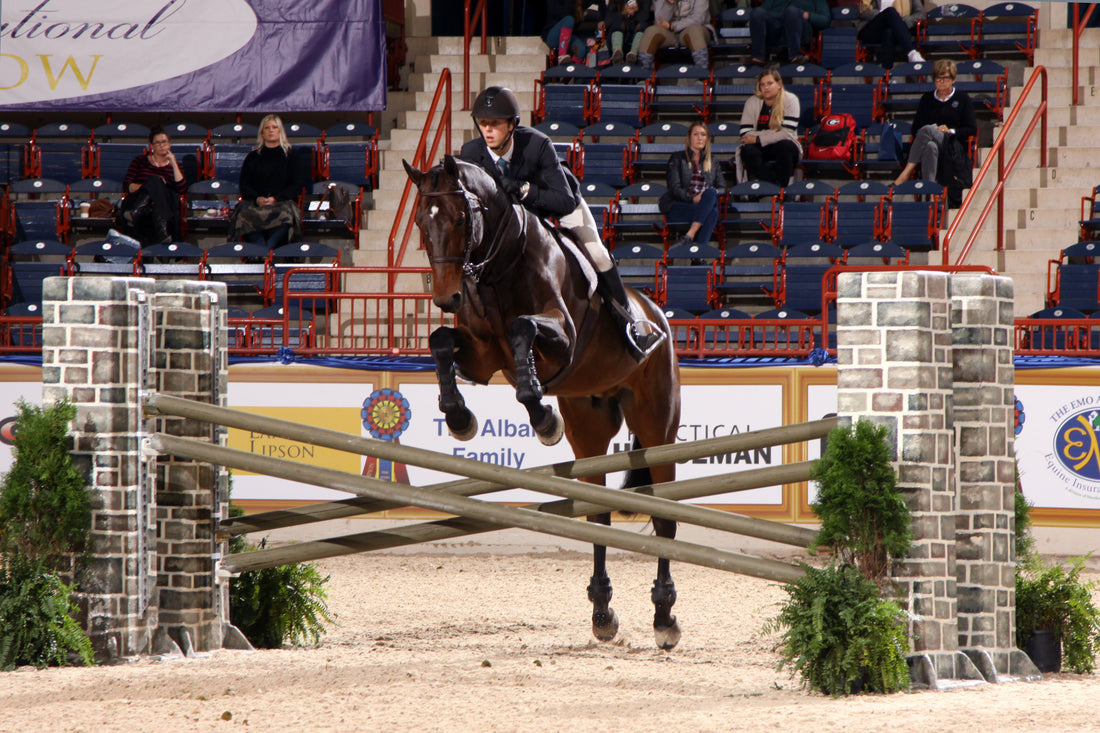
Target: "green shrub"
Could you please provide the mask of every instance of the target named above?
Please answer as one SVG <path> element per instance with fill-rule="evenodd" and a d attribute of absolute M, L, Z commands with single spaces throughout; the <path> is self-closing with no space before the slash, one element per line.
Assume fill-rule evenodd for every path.
<path fill-rule="evenodd" d="M 0 483 L 0 669 L 9 670 L 20 664 L 40 666 L 67 664 L 73 658 L 85 664 L 93 664 L 92 646 L 76 618 L 77 610 L 70 596 L 74 588 L 63 583 L 59 572 L 80 572 L 89 543 L 91 516 L 88 480 L 73 464 L 69 452 L 69 426 L 77 409 L 65 400 L 41 408 L 19 401 L 14 433 L 12 467 Z"/>
<path fill-rule="evenodd" d="M 891 452 L 885 440 L 886 428 L 860 419 L 853 428 L 839 427 L 830 432 L 825 453 L 815 465 L 811 475 L 818 484 L 817 499 L 811 506 L 822 522 L 812 550 L 819 546 L 827 546 L 844 562 L 855 564 L 871 581 L 880 582 L 888 574 L 890 558 L 904 556 L 911 544 L 910 513 L 903 497 L 896 487 L 896 475 L 891 463 Z"/>
<path fill-rule="evenodd" d="M 764 628 L 767 633 L 783 629 L 779 668 L 788 667 L 813 689 L 832 695 L 846 695 L 860 690 L 887 693 L 908 689 L 909 675 L 906 659 L 908 648 L 904 613 L 895 602 L 881 597 L 878 587 L 870 581 L 855 567 L 831 565 L 822 569 L 806 567 L 806 576 L 784 587 L 789 597 L 782 603 L 779 616 Z"/>
<path fill-rule="evenodd" d="M 254 646 L 262 648 L 279 648 L 285 643 L 303 644 L 310 640 L 316 645 L 325 629 L 322 622 L 335 622 L 326 602 L 327 594 L 323 586 L 329 580 L 329 576 L 322 577 L 313 564 L 296 563 L 283 566 L 246 571 L 230 581 L 230 620 Z M 230 553 L 234 554 L 251 550 L 243 536 L 233 536 L 228 543 Z M 230 517 L 240 516 L 245 512 L 231 502 Z"/>
<path fill-rule="evenodd" d="M 244 572 L 230 583 L 230 609 L 231 621 L 255 646 L 263 648 L 278 648 L 284 643 L 303 644 L 310 640 L 316 645 L 325 629 L 321 621 L 333 622 L 325 601 L 327 594 L 323 587 L 329 577 L 322 577 L 313 564 L 295 563 L 288 565 Z"/>
<path fill-rule="evenodd" d="M 1014 512 L 1015 518 L 1015 555 L 1017 564 L 1024 562 L 1033 554 L 1035 541 L 1031 533 L 1031 524 L 1030 511 L 1032 507 L 1031 503 L 1027 500 L 1022 490 L 1018 468 L 1017 467 L 1015 475 Z"/>
<path fill-rule="evenodd" d="M 1016 568 L 1016 598 L 1017 646 L 1024 648 L 1029 636 L 1036 630 L 1049 630 L 1061 636 L 1063 669 L 1081 674 L 1094 672 L 1095 657 L 1100 648 L 1100 612 L 1092 601 L 1092 593 L 1097 583 L 1081 581 L 1080 575 L 1084 567 L 1085 558 L 1074 558 L 1063 564 L 1048 564 L 1036 555 Z"/>
<path fill-rule="evenodd" d="M 64 665 L 68 663 L 70 649 L 85 666 L 93 664 L 93 651 L 90 641 L 74 617 L 76 609 L 71 599 L 72 587 L 65 585 L 56 573 L 48 570 L 38 563 L 14 556 L 7 556 L 5 567 L 0 568 L 0 669 L 7 671 L 28 664 L 41 668 L 51 665 Z"/>
<path fill-rule="evenodd" d="M 69 426 L 76 413 L 76 407 L 64 400 L 45 407 L 32 406 L 20 399 L 13 441 L 13 465 L 0 484 L 0 554 L 17 554 L 25 558 L 44 561 L 52 569 L 68 569 L 72 554 L 79 555 L 87 550 L 91 523 L 90 498 L 87 488 L 88 480 L 74 465 L 69 454 L 70 443 Z"/>

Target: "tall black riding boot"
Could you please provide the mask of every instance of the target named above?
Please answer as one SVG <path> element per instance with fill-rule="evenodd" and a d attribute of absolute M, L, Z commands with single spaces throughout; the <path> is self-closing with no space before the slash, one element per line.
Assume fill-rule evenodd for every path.
<path fill-rule="evenodd" d="M 664 339 L 664 333 L 652 326 L 644 333 L 639 332 L 629 309 L 629 304 L 623 283 L 616 269 L 613 267 L 607 271 L 597 272 L 597 291 L 610 311 L 635 359 L 640 362 Z"/>

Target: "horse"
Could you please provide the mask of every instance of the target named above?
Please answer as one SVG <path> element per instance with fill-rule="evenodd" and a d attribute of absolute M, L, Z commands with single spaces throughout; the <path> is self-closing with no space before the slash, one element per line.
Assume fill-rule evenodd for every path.
<path fill-rule="evenodd" d="M 415 221 L 426 242 L 432 274 L 432 302 L 443 311 L 454 315 L 454 326 L 443 326 L 431 332 L 428 343 L 440 388 L 439 405 L 452 436 L 465 441 L 477 434 L 477 419 L 466 406 L 457 386 L 457 376 L 484 385 L 499 371 L 514 386 L 517 400 L 527 409 L 532 427 L 542 443 L 553 445 L 564 435 L 577 458 L 605 455 L 624 418 L 638 448 L 673 443 L 680 418 L 679 369 L 668 324 L 661 310 L 650 300 L 627 287 L 634 316 L 654 323 L 667 337 L 639 364 L 595 291 L 594 269 L 579 247 L 508 196 L 483 168 L 449 156 L 426 173 L 403 163 L 419 194 Z M 593 605 L 592 628 L 595 638 L 609 642 L 618 634 L 618 616 L 610 606 L 612 587 L 606 569 L 606 547 L 595 546 L 593 572 L 587 591 Z M 652 592 L 655 637 L 659 648 L 672 649 L 681 637 L 681 626 L 671 611 L 677 597 L 667 558 L 660 558 Z M 626 487 L 674 480 L 674 464 L 627 472 Z M 652 517 L 655 534 L 674 539 L 676 521 Z M 589 521 L 610 525 L 611 513 L 588 516 Z M 560 414 L 542 401 L 544 395 L 555 396 Z M 603 475 L 584 479 L 602 485 Z"/>

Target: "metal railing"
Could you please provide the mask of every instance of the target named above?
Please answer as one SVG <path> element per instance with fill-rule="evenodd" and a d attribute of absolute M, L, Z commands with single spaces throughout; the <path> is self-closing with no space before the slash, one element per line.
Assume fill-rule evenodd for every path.
<path fill-rule="evenodd" d="M 464 37 L 463 54 L 464 58 L 463 81 L 463 110 L 470 110 L 473 100 L 470 83 L 471 74 L 470 63 L 470 50 L 475 26 L 480 24 L 480 53 L 483 55 L 487 53 L 487 31 L 486 0 L 478 0 L 476 7 L 471 13 L 471 0 L 465 0 L 464 17 Z"/>
<path fill-rule="evenodd" d="M 1013 106 L 992 147 L 941 243 L 942 265 L 950 266 L 950 244 L 995 160 L 997 164 L 997 181 L 993 189 L 954 264 L 962 265 L 981 230 L 993 205 L 997 203 L 997 251 L 1004 248 L 1004 190 L 1006 179 L 1010 175 L 1036 126 L 1040 124 L 1040 167 L 1045 168 L 1047 164 L 1047 119 L 1048 95 L 1047 72 L 1044 66 L 1038 66 L 1034 71 Z M 1004 159 L 1008 136 L 1012 131 L 1024 101 L 1029 96 L 1037 81 L 1041 81 L 1041 97 L 1037 108 L 1007 164 Z"/>
<path fill-rule="evenodd" d="M 1083 16 L 1080 15 L 1080 3 L 1072 3 L 1073 13 L 1073 21 L 1072 65 L 1072 105 L 1080 105 L 1079 92 L 1080 41 L 1081 37 L 1096 7 L 1096 3 L 1089 3 Z"/>

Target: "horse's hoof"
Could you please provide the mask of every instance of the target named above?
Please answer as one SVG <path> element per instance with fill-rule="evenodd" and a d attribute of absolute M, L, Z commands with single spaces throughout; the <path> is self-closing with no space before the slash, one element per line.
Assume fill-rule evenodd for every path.
<path fill-rule="evenodd" d="M 475 437 L 478 431 L 478 420 L 474 414 L 467 412 L 468 418 L 466 426 L 458 430 L 450 424 L 450 420 L 447 421 L 449 432 L 454 438 L 460 441 L 468 441 Z"/>
<path fill-rule="evenodd" d="M 549 408 L 549 417 L 540 425 L 535 427 L 535 431 L 538 438 L 541 443 L 547 446 L 552 446 L 557 444 L 562 439 L 564 431 L 564 423 L 557 411 Z"/>
<path fill-rule="evenodd" d="M 664 629 L 659 629 L 655 627 L 655 638 L 657 646 L 663 650 L 670 650 L 674 648 L 680 640 L 682 633 L 681 627 L 677 619 L 673 617 L 672 624 L 668 627 Z"/>
<path fill-rule="evenodd" d="M 606 612 L 594 612 L 592 619 L 592 628 L 594 636 L 600 641 L 605 642 L 609 642 L 613 640 L 618 633 L 619 623 L 617 614 L 614 610 L 609 608 Z"/>

